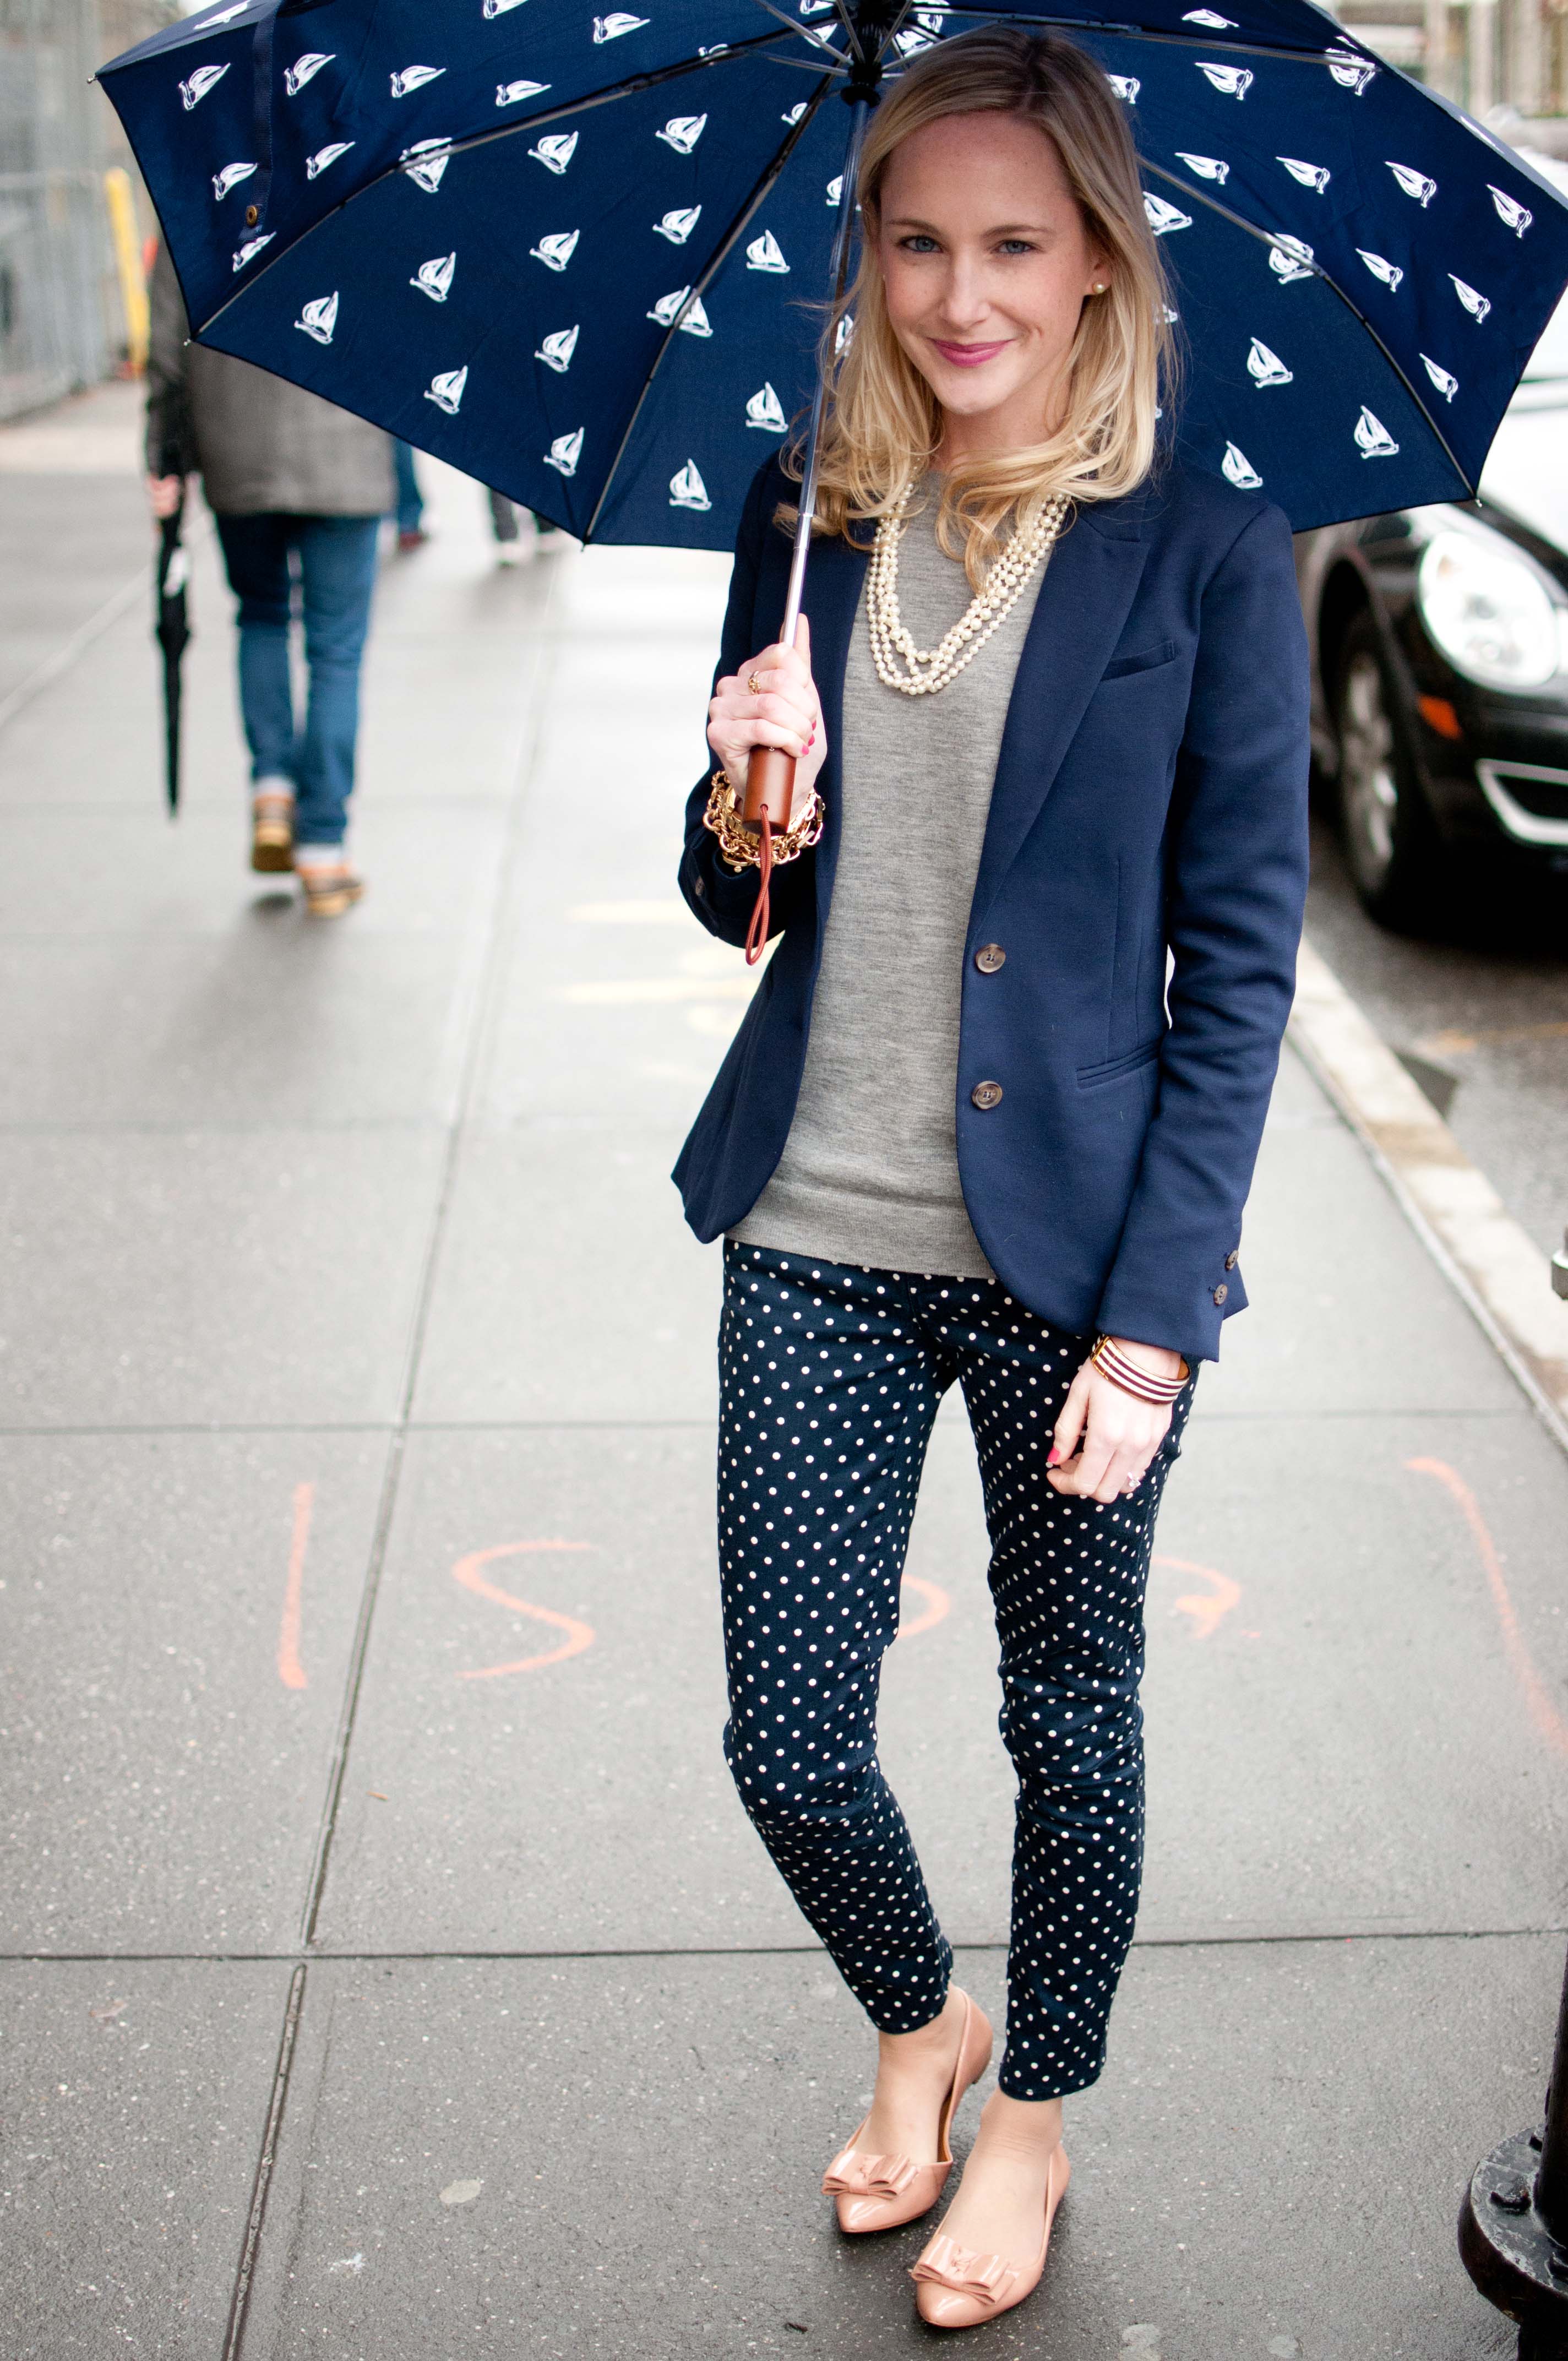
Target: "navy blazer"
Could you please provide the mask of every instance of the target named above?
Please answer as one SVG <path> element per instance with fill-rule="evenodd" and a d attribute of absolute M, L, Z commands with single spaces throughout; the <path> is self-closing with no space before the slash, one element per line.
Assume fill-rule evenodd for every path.
<path fill-rule="evenodd" d="M 1126 497 L 1080 507 L 1047 564 L 1014 679 L 965 941 L 955 1118 L 959 1178 L 973 1229 L 999 1279 L 1022 1303 L 1070 1333 L 1106 1331 L 1201 1358 L 1216 1357 L 1222 1320 L 1246 1303 L 1236 1261 L 1241 1223 L 1291 999 L 1307 881 L 1308 659 L 1288 524 L 1276 505 L 1173 460 Z M 796 1104 L 837 858 L 841 685 L 863 592 L 866 555 L 837 537 L 813 548 L 806 599 L 828 750 L 819 783 L 828 817 L 819 847 L 774 876 L 772 928 L 784 935 L 674 1168 L 690 1226 L 709 1241 L 745 1217 L 780 1159 Z M 740 533 L 718 672 L 726 675 L 777 637 L 791 550 L 773 511 L 794 492 L 773 460 L 752 484 Z M 742 943 L 755 902 L 756 872 L 731 873 L 703 823 L 707 779 L 690 796 L 679 884 L 696 917 L 722 940 Z M 970 1096 L 982 1081 L 1002 1084 L 1000 1103 L 982 1108 Z M 975 951 L 999 944 L 1005 963 L 982 973 Z"/>

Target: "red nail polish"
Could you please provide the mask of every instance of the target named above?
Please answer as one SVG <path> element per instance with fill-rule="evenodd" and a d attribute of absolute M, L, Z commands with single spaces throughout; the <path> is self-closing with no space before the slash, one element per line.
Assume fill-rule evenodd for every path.
<path fill-rule="evenodd" d="M 1062 1455 L 1058 1449 L 1053 1444 L 1047 1457 L 1047 1466 L 1052 1466 L 1060 1464 Z"/>

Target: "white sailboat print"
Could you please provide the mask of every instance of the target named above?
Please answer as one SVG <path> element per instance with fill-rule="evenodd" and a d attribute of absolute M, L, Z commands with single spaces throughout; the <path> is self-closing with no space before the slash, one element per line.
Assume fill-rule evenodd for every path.
<path fill-rule="evenodd" d="M 594 20 L 593 39 L 596 45 L 600 45 L 644 27 L 650 21 L 626 12 L 614 12 Z"/>
<path fill-rule="evenodd" d="M 1305 242 L 1287 234 L 1277 234 L 1271 244 L 1268 258 L 1269 269 L 1283 285 L 1317 276 L 1312 247 Z"/>
<path fill-rule="evenodd" d="M 782 115 L 781 121 L 787 126 L 792 127 L 800 122 L 806 111 L 807 101 L 800 101 Z"/>
<path fill-rule="evenodd" d="M 836 209 L 840 203 L 842 192 L 843 176 L 839 175 L 829 181 L 826 187 L 826 200 L 828 207 Z"/>
<path fill-rule="evenodd" d="M 1397 291 L 1405 274 L 1401 267 L 1394 265 L 1377 254 L 1365 249 L 1356 248 L 1358 255 L 1370 273 L 1392 291 Z"/>
<path fill-rule="evenodd" d="M 654 136 L 679 155 L 690 155 L 700 138 L 707 122 L 707 114 L 679 116 L 670 119 Z"/>
<path fill-rule="evenodd" d="M 557 233 L 543 236 L 537 246 L 530 249 L 531 258 L 537 259 L 553 270 L 560 272 L 566 269 L 580 239 L 580 230 L 575 229 L 568 233 Z"/>
<path fill-rule="evenodd" d="M 188 78 L 178 84 L 184 111 L 191 112 L 229 71 L 228 63 L 219 65 L 209 64 L 197 68 Z"/>
<path fill-rule="evenodd" d="M 580 132 L 574 131 L 566 135 L 548 135 L 543 137 L 528 151 L 531 159 L 539 161 L 554 173 L 560 175 L 565 173 L 579 143 Z"/>
<path fill-rule="evenodd" d="M 294 97 L 334 57 L 335 53 L 304 52 L 291 65 L 285 69 L 284 81 L 286 94 Z"/>
<path fill-rule="evenodd" d="M 1521 239 L 1533 222 L 1533 213 L 1507 192 L 1492 184 L 1487 184 L 1498 218 Z"/>
<path fill-rule="evenodd" d="M 790 267 L 772 233 L 765 231 L 746 247 L 747 269 L 775 275 L 787 275 Z"/>
<path fill-rule="evenodd" d="M 406 176 L 427 193 L 435 194 L 439 189 L 451 157 L 451 146 L 448 137 L 418 142 L 400 153 L 399 163 Z"/>
<path fill-rule="evenodd" d="M 482 15 L 485 19 L 491 19 L 523 4 L 523 0 L 483 0 Z"/>
<path fill-rule="evenodd" d="M 645 316 L 664 327 L 672 326 L 691 291 L 687 284 L 659 298 Z"/>
<path fill-rule="evenodd" d="M 670 506 L 697 511 L 706 511 L 711 509 L 711 501 L 695 461 L 688 460 L 670 481 Z"/>
<path fill-rule="evenodd" d="M 1383 424 L 1366 406 L 1363 404 L 1357 423 L 1354 431 L 1354 439 L 1365 458 L 1396 455 L 1399 447 Z"/>
<path fill-rule="evenodd" d="M 1255 77 L 1252 70 L 1221 63 L 1196 61 L 1199 70 L 1217 92 L 1242 101 Z"/>
<path fill-rule="evenodd" d="M 746 404 L 746 423 L 748 427 L 775 433 L 784 433 L 787 423 L 776 392 L 770 382 L 764 382 L 763 386 L 749 399 Z"/>
<path fill-rule="evenodd" d="M 1157 236 L 1180 230 L 1191 225 L 1192 218 L 1165 198 L 1146 191 L 1144 194 L 1144 206 L 1150 228 Z"/>
<path fill-rule="evenodd" d="M 455 416 L 458 412 L 469 370 L 466 365 L 458 370 L 441 373 L 433 377 L 423 397 L 431 401 L 447 415 Z"/>
<path fill-rule="evenodd" d="M 332 343 L 338 315 L 339 293 L 334 291 L 331 295 L 306 302 L 294 326 L 323 346 Z"/>
<path fill-rule="evenodd" d="M 554 439 L 544 457 L 544 463 L 555 469 L 565 478 L 575 476 L 584 445 L 585 429 L 579 428 Z"/>
<path fill-rule="evenodd" d="M 498 84 L 495 104 L 498 108 L 521 104 L 531 97 L 547 92 L 551 85 L 527 79 L 520 79 Z"/>
<path fill-rule="evenodd" d="M 1141 87 L 1140 78 L 1126 75 L 1108 74 L 1107 80 L 1115 94 L 1126 104 L 1135 105 Z"/>
<path fill-rule="evenodd" d="M 1357 96 L 1363 94 L 1380 70 L 1373 60 L 1345 50 L 1336 49 L 1325 51 L 1325 62 L 1332 78 L 1340 86 L 1349 89 Z"/>
<path fill-rule="evenodd" d="M 1479 322 L 1485 321 L 1492 308 L 1490 301 L 1455 275 L 1450 273 L 1451 281 L 1463 305 Z"/>
<path fill-rule="evenodd" d="M 443 257 L 432 258 L 420 265 L 410 283 L 435 302 L 444 302 L 452 287 L 456 258 L 455 251 Z"/>
<path fill-rule="evenodd" d="M 227 165 L 212 178 L 214 201 L 221 202 L 231 190 L 254 174 L 258 168 L 255 162 L 236 161 Z"/>
<path fill-rule="evenodd" d="M 1437 192 L 1438 185 L 1435 180 L 1415 169 L 1390 159 L 1385 159 L 1399 188 L 1425 209 Z"/>
<path fill-rule="evenodd" d="M 1276 159 L 1299 184 L 1321 193 L 1326 190 L 1332 176 L 1330 169 L 1304 159 L 1281 155 Z"/>
<path fill-rule="evenodd" d="M 579 338 L 580 323 L 565 330 L 552 333 L 544 336 L 534 357 L 556 373 L 565 374 L 568 369 Z"/>
<path fill-rule="evenodd" d="M 672 209 L 652 226 L 655 233 L 663 236 L 674 245 L 684 245 L 689 237 L 701 214 L 702 208 L 700 204 L 692 207 Z"/>
<path fill-rule="evenodd" d="M 1187 165 L 1197 176 L 1222 185 L 1225 182 L 1231 168 L 1228 161 L 1188 151 L 1176 151 L 1178 159 Z"/>
<path fill-rule="evenodd" d="M 442 76 L 447 70 L 422 64 L 416 64 L 390 74 L 390 93 L 393 98 L 401 98 Z"/>
<path fill-rule="evenodd" d="M 272 241 L 274 234 L 269 233 L 246 240 L 233 256 L 233 270 L 236 273 L 246 267 L 252 258 Z"/>
<path fill-rule="evenodd" d="M 313 181 L 323 171 L 355 145 L 353 141 L 343 141 L 330 144 L 315 153 L 306 162 L 307 178 Z"/>
<path fill-rule="evenodd" d="M 1246 365 L 1248 372 L 1260 388 L 1284 385 L 1293 381 L 1293 374 L 1272 350 L 1255 335 L 1251 341 Z"/>
<path fill-rule="evenodd" d="M 1227 441 L 1222 463 L 1222 473 L 1236 489 L 1254 489 L 1261 488 L 1263 479 L 1234 441 Z"/>
<path fill-rule="evenodd" d="M 1458 390 L 1458 379 L 1450 372 L 1423 353 L 1420 357 L 1431 382 L 1450 403 Z"/>

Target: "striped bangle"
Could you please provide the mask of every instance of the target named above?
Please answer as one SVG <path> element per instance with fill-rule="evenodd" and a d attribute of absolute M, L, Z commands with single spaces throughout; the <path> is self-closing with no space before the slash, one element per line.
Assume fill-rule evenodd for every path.
<path fill-rule="evenodd" d="M 1180 1361 L 1180 1375 L 1172 1378 L 1160 1378 L 1138 1366 L 1107 1336 L 1102 1334 L 1096 1341 L 1090 1359 L 1102 1375 L 1123 1389 L 1148 1402 L 1164 1405 L 1174 1402 L 1190 1378 L 1190 1371 L 1185 1358 Z"/>

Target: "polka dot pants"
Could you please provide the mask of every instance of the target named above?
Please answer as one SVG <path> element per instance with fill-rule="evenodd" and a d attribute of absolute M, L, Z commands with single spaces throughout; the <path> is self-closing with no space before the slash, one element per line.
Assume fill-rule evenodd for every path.
<path fill-rule="evenodd" d="M 1001 1647 L 1001 1730 L 1018 1778 L 1003 2091 L 1037 2101 L 1087 2088 L 1102 2070 L 1108 2013 L 1133 1931 L 1141 1868 L 1143 1600 L 1158 1498 L 1191 1400 L 1186 1389 L 1157 1460 L 1135 1495 L 1108 1505 L 1058 1496 L 1044 1478 L 1052 1428 L 1087 1345 L 1017 1305 L 998 1283 L 856 1269 L 732 1242 L 725 1246 L 718 1532 L 730 1709 L 725 1752 L 745 1807 L 800 1907 L 875 2025 L 885 2031 L 916 2030 L 941 2012 L 952 1963 L 905 1820 L 876 1760 L 876 1715 L 882 1655 L 896 1635 L 903 1566 L 927 1444 L 942 1393 L 961 1384 L 978 1450 L 992 1548 L 990 1576 Z"/>

